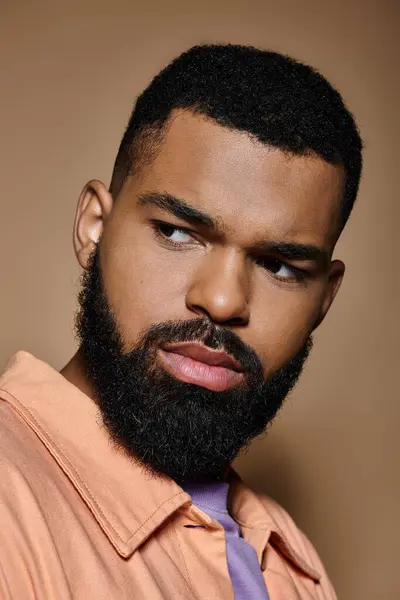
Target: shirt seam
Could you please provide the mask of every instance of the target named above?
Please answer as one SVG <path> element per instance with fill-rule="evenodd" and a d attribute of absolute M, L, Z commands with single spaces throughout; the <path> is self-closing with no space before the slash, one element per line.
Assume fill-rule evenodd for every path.
<path fill-rule="evenodd" d="M 192 583 L 192 581 L 190 575 L 185 557 L 182 546 L 179 539 L 179 535 L 175 524 L 174 526 L 174 530 L 176 538 L 182 558 L 189 586 L 192 592 L 193 593 L 194 593 L 194 589 Z"/>

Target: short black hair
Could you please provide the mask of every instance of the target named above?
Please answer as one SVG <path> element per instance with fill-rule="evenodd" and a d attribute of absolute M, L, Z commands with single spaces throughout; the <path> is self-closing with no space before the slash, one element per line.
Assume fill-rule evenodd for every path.
<path fill-rule="evenodd" d="M 143 162 L 151 159 L 162 138 L 163 129 L 174 109 L 187 109 L 212 119 L 222 126 L 248 133 L 263 143 L 297 155 L 316 154 L 332 164 L 344 165 L 346 181 L 342 204 L 341 223 L 343 228 L 351 212 L 357 195 L 362 167 L 362 143 L 356 123 L 338 91 L 315 69 L 286 55 L 249 46 L 227 44 L 196 45 L 176 58 L 155 77 L 137 100 L 121 143 L 115 163 L 110 189 L 113 196 L 117 197 L 128 175 L 134 172 Z"/>

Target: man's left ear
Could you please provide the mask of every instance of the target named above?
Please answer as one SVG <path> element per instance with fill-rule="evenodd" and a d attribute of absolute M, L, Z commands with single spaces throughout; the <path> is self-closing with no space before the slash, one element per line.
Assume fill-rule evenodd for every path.
<path fill-rule="evenodd" d="M 97 180 L 91 180 L 86 184 L 81 193 L 78 202 L 74 226 L 73 240 L 75 252 L 79 263 L 82 268 L 86 269 L 88 264 L 89 258 L 97 244 L 103 231 L 104 225 L 111 212 L 113 205 L 113 199 L 110 193 L 102 182 Z"/>
<path fill-rule="evenodd" d="M 340 260 L 335 260 L 331 262 L 329 275 L 328 276 L 328 283 L 322 303 L 319 316 L 313 328 L 314 331 L 323 321 L 339 289 L 343 279 L 345 271 L 345 264 Z"/>

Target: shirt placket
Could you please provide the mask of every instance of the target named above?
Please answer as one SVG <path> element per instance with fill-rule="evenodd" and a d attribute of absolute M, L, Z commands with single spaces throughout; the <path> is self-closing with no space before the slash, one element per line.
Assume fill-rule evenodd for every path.
<path fill-rule="evenodd" d="M 211 518 L 204 512 L 193 504 L 180 511 L 176 524 L 176 529 L 180 547 L 186 567 L 187 574 L 193 594 L 193 599 L 200 600 L 234 600 L 234 592 L 228 568 L 225 532 L 221 524 L 217 521 Z"/>

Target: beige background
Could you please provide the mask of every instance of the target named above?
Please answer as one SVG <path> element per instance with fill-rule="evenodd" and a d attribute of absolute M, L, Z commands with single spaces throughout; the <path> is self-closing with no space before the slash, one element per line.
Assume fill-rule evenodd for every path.
<path fill-rule="evenodd" d="M 0 368 L 16 349 L 25 348 L 60 368 L 74 351 L 72 324 L 78 275 L 70 239 L 76 200 L 83 183 L 94 176 L 109 182 L 114 156 L 134 98 L 164 63 L 195 42 L 224 41 L 250 43 L 283 51 L 317 66 L 339 88 L 357 117 L 366 143 L 365 172 L 357 207 L 335 253 L 348 267 L 344 285 L 328 318 L 316 336 L 316 347 L 303 379 L 267 438 L 255 444 L 237 467 L 251 484 L 276 496 L 313 540 L 329 571 L 341 600 L 393 600 L 400 597 L 399 566 L 399 506 L 400 400 L 395 378 L 398 372 L 399 294 L 398 224 L 399 220 L 397 142 L 399 137 L 396 38 L 399 34 L 399 2 L 386 0 L 321 2 L 309 0 L 247 0 L 157 1 L 89 0 L 57 2 L 0 0 L 0 62 L 1 84 L 0 140 L 1 196 L 0 243 L 1 292 L 0 317 Z"/>

